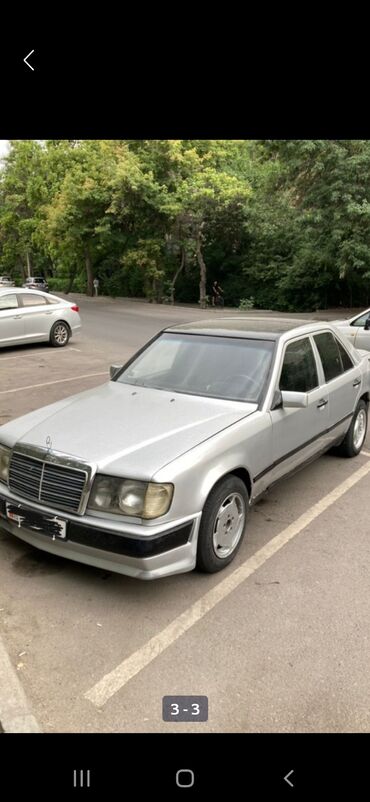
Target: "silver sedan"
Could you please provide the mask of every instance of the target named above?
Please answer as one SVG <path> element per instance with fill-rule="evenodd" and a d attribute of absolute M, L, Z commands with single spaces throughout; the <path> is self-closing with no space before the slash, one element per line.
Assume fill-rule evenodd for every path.
<path fill-rule="evenodd" d="M 112 367 L 110 382 L 21 417 L 0 428 L 0 521 L 5 530 L 43 550 L 74 560 L 143 579 L 151 579 L 194 569 L 217 572 L 233 561 L 245 533 L 249 507 L 269 486 L 332 447 L 345 457 L 355 457 L 361 451 L 366 435 L 370 386 L 369 353 L 355 350 L 331 323 L 311 323 L 300 326 L 282 320 L 254 323 L 250 318 L 234 317 L 171 327 L 159 333 L 123 367 Z"/>
<path fill-rule="evenodd" d="M 53 346 L 59 347 L 66 346 L 71 336 L 79 331 L 81 327 L 81 323 L 78 306 L 74 303 L 40 291 L 26 290 L 18 289 L 0 289 L 0 347 L 28 343 L 47 341 Z"/>
<path fill-rule="evenodd" d="M 342 334 L 345 335 L 356 348 L 363 349 L 370 351 L 370 308 L 358 315 L 358 314 L 348 319 L 333 321 L 333 324 L 340 328 Z"/>

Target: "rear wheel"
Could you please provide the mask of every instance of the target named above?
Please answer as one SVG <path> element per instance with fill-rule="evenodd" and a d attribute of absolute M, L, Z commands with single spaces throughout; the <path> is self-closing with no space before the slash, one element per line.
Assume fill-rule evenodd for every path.
<path fill-rule="evenodd" d="M 57 321 L 53 326 L 50 333 L 50 344 L 55 347 L 61 347 L 66 346 L 68 342 L 70 337 L 70 330 L 67 324 L 63 321 Z"/>
<path fill-rule="evenodd" d="M 247 518 L 249 499 L 247 490 L 242 480 L 235 476 L 231 475 L 221 480 L 212 490 L 204 506 L 202 516 L 198 538 L 197 563 L 197 568 L 204 572 L 211 573 L 221 570 L 233 560 L 242 542 Z"/>
<path fill-rule="evenodd" d="M 354 413 L 350 427 L 344 439 L 338 448 L 337 453 L 347 457 L 353 457 L 358 455 L 363 445 L 366 436 L 368 417 L 368 407 L 364 400 L 361 399 L 358 404 Z"/>

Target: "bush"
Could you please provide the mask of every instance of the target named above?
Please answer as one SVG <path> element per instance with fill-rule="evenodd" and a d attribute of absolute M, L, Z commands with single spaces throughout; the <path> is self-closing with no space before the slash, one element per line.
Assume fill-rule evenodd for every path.
<path fill-rule="evenodd" d="M 240 299 L 239 308 L 238 306 L 239 310 L 244 311 L 251 309 L 253 309 L 255 305 L 255 302 L 254 297 L 251 296 L 250 298 L 246 298 Z"/>
<path fill-rule="evenodd" d="M 49 290 L 53 292 L 57 292 L 66 293 L 68 289 L 70 282 L 69 276 L 62 277 L 51 277 L 47 279 Z M 76 275 L 74 279 L 70 292 L 86 293 L 87 284 L 85 276 Z"/>
<path fill-rule="evenodd" d="M 68 286 L 69 281 L 67 277 L 62 278 L 49 278 L 47 281 L 49 288 L 52 292 L 60 292 L 65 293 Z"/>
<path fill-rule="evenodd" d="M 210 297 L 209 295 L 205 295 L 205 307 L 209 307 L 211 306 Z M 199 299 L 197 302 L 199 304 L 201 303 Z"/>

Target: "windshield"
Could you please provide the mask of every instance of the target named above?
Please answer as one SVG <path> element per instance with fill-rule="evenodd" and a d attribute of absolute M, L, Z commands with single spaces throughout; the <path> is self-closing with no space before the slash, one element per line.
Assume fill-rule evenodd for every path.
<path fill-rule="evenodd" d="M 231 400 L 257 402 L 265 385 L 271 362 L 274 342 L 266 340 L 173 333 L 164 333 L 143 351 L 119 376 L 116 380 L 121 383 L 141 386 L 170 391 Z"/>

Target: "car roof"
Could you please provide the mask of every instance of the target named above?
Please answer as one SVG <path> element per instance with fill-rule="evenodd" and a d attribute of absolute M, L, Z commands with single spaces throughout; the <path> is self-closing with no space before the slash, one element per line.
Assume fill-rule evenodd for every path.
<path fill-rule="evenodd" d="M 5 287 L 0 289 L 1 295 L 10 294 L 15 294 L 24 293 L 25 288 L 19 287 Z M 56 296 L 50 296 L 50 294 L 42 291 L 43 290 L 35 290 L 31 289 L 27 291 L 27 295 L 35 294 L 36 295 L 41 295 L 47 297 L 47 298 L 52 297 L 58 297 Z"/>
<path fill-rule="evenodd" d="M 331 325 L 326 322 L 316 322 L 305 319 L 290 319 L 282 317 L 244 316 L 238 317 L 219 317 L 215 319 L 207 319 L 190 323 L 180 324 L 168 327 L 163 331 L 174 333 L 178 332 L 216 336 L 276 340 L 286 333 L 296 331 L 297 335 L 308 333 L 326 328 L 331 329 Z"/>
<path fill-rule="evenodd" d="M 368 308 L 360 312 L 359 312 L 351 317 L 346 319 L 351 321 L 354 320 L 355 320 L 360 317 L 361 317 L 366 314 L 370 314 L 370 308 Z"/>

